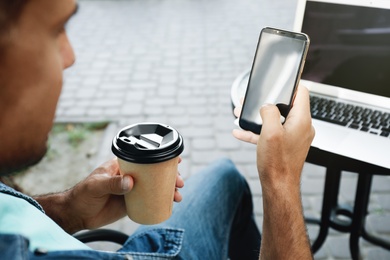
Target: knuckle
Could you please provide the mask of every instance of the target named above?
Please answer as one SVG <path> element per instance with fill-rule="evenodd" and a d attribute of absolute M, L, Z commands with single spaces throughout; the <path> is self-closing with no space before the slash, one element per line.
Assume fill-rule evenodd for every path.
<path fill-rule="evenodd" d="M 266 136 L 267 143 L 268 142 L 281 142 L 283 140 L 284 136 L 282 131 L 271 131 L 273 132 L 269 132 Z"/>

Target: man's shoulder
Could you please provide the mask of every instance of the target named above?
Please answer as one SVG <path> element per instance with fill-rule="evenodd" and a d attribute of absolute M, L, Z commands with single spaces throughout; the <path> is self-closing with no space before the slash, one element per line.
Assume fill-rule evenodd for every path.
<path fill-rule="evenodd" d="M 37 208 L 41 211 L 44 212 L 43 208 L 41 206 L 36 200 L 31 197 L 16 190 L 8 186 L 1 182 L 0 183 L 0 194 L 16 197 L 22 199 L 23 199 L 31 204 Z"/>

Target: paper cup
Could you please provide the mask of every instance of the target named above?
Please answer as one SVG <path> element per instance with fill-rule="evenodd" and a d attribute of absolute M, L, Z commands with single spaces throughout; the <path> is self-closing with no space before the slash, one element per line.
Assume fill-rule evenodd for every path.
<path fill-rule="evenodd" d="M 138 223 L 143 224 L 155 224 L 160 223 L 168 219 L 172 213 L 173 201 L 178 170 L 179 156 L 182 152 L 184 148 L 183 140 L 180 134 L 172 127 L 157 123 L 140 123 L 123 128 L 113 140 L 112 150 L 118 159 L 121 174 L 128 174 L 132 176 L 134 180 L 134 184 L 133 188 L 125 197 L 127 212 L 129 218 Z"/>
<path fill-rule="evenodd" d="M 133 177 L 134 183 L 134 187 L 125 197 L 127 212 L 129 218 L 138 223 L 143 224 L 155 224 L 160 223 L 166 220 L 171 216 L 172 212 L 174 194 L 178 169 L 179 158 L 177 157 L 167 161 L 153 164 L 137 164 L 131 163 L 118 159 L 121 174 L 129 174 Z"/>

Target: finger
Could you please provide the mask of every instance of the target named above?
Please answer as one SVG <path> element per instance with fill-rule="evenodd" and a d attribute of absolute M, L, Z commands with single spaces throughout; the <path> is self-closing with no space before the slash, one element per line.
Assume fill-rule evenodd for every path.
<path fill-rule="evenodd" d="M 307 88 L 301 85 L 299 85 L 294 101 L 293 106 L 287 118 L 291 116 L 292 117 L 298 117 L 302 119 L 309 118 L 311 118 L 310 111 L 310 103 L 309 92 Z"/>
<path fill-rule="evenodd" d="M 94 174 L 108 174 L 112 176 L 121 174 L 119 172 L 119 166 L 117 158 L 114 158 L 104 163 L 97 168 L 93 173 Z"/>
<path fill-rule="evenodd" d="M 286 120 L 285 127 L 286 129 L 299 127 L 302 131 L 293 131 L 292 133 L 297 134 L 301 132 L 309 133 L 311 134 L 307 136 L 311 142 L 313 139 L 315 134 L 315 130 L 312 124 L 311 114 L 310 107 L 310 98 L 308 89 L 302 85 L 299 85 L 293 106 Z"/>
<path fill-rule="evenodd" d="M 125 175 L 121 176 L 120 175 L 116 176 L 107 176 L 103 181 L 102 179 L 98 185 L 104 189 L 106 189 L 106 194 L 108 193 L 109 194 L 122 195 L 129 192 L 133 187 L 134 183 L 133 178 L 129 175 Z"/>
<path fill-rule="evenodd" d="M 236 117 L 240 117 L 242 108 L 241 106 L 238 106 L 234 108 L 234 114 Z"/>
<path fill-rule="evenodd" d="M 184 181 L 182 177 L 178 174 L 176 180 L 176 188 L 180 188 L 184 187 Z"/>
<path fill-rule="evenodd" d="M 281 129 L 282 125 L 280 121 L 280 112 L 278 108 L 274 105 L 267 104 L 263 106 L 262 106 L 260 110 L 261 117 L 263 122 L 262 129 L 262 134 L 272 134 Z"/>
<path fill-rule="evenodd" d="M 174 201 L 177 202 L 181 202 L 182 200 L 182 196 L 179 191 L 175 191 L 174 196 Z"/>
<path fill-rule="evenodd" d="M 245 131 L 237 129 L 233 129 L 233 133 L 232 131 L 233 136 L 239 140 L 254 144 L 257 144 L 258 138 L 259 136 L 249 131 Z"/>

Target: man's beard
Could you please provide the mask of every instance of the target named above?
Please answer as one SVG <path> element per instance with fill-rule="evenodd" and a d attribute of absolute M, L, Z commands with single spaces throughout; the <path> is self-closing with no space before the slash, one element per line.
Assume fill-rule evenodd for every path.
<path fill-rule="evenodd" d="M 40 149 L 34 149 L 32 154 L 30 149 L 30 151 L 21 151 L 20 153 L 21 155 L 25 154 L 25 156 L 20 156 L 11 158 L 12 155 L 8 157 L 11 157 L 6 161 L 2 161 L 0 158 L 0 176 L 2 176 L 13 175 L 25 170 L 29 167 L 34 165 L 40 162 L 45 155 L 48 149 L 47 144 L 46 144 Z"/>

